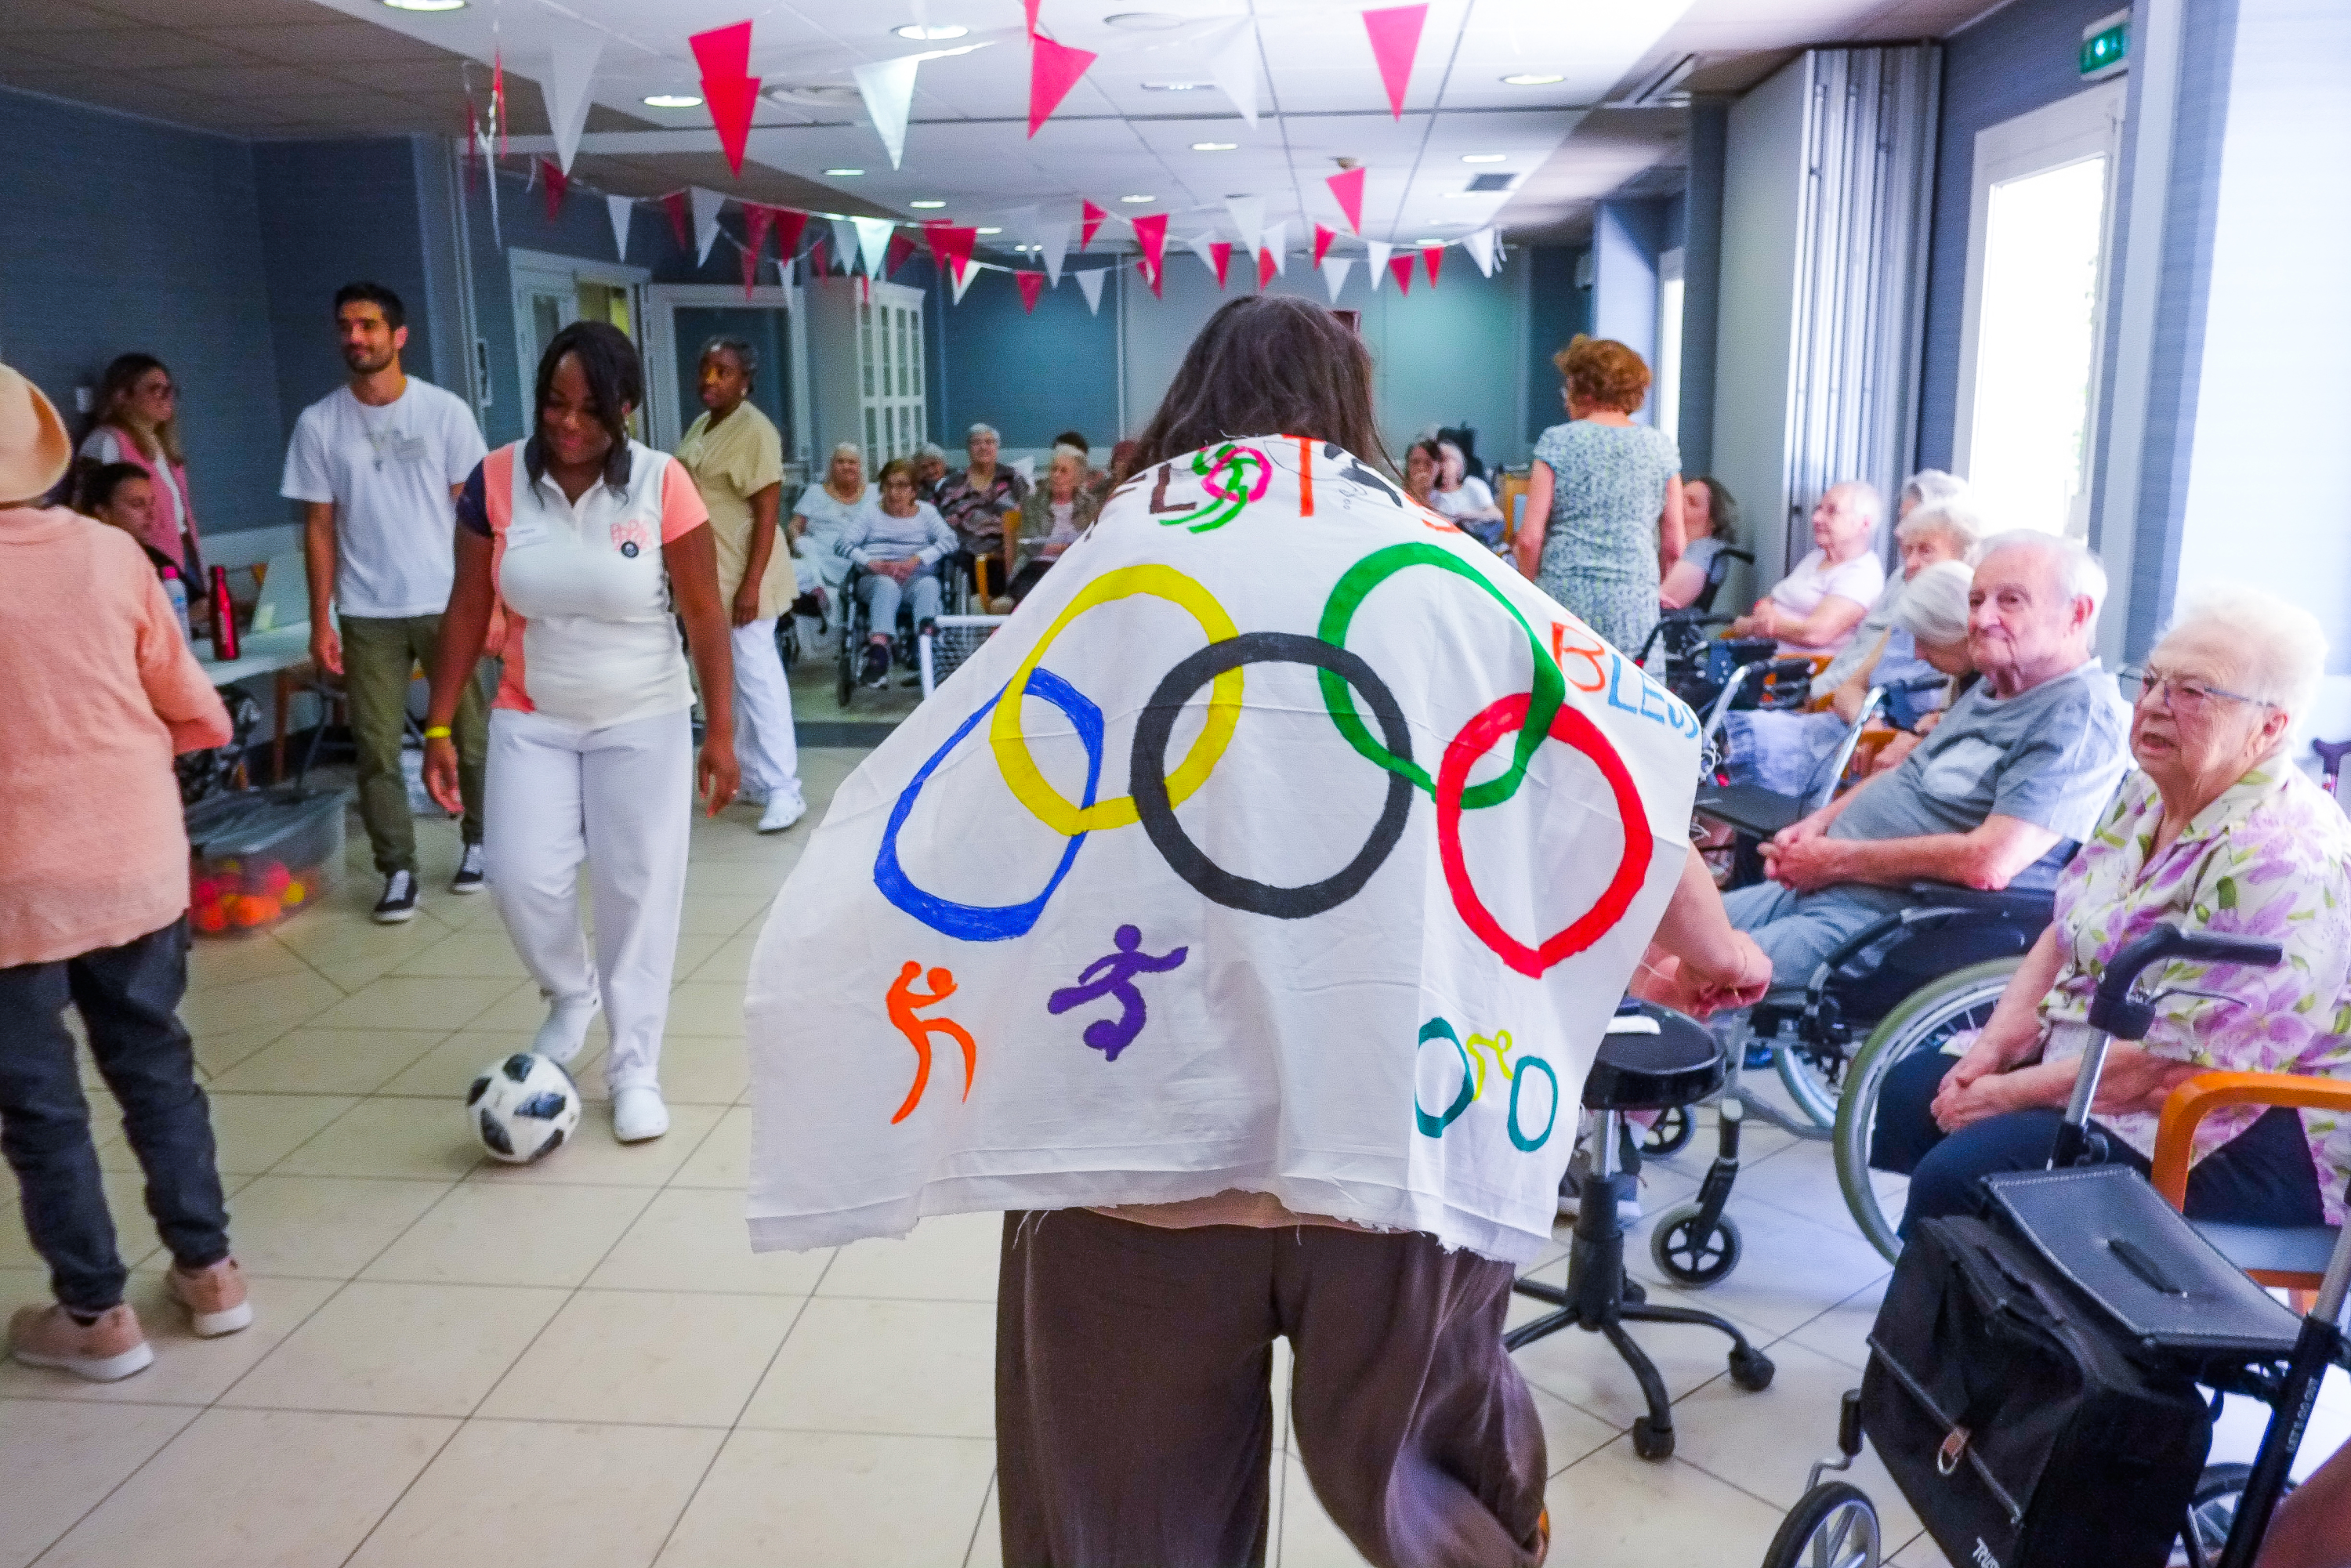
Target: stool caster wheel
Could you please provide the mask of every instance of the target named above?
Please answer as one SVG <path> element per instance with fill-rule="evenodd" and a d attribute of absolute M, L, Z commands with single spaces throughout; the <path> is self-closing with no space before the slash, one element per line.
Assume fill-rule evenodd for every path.
<path fill-rule="evenodd" d="M 1710 1286 L 1728 1277 L 1739 1264 L 1743 1243 L 1737 1223 L 1725 1215 L 1717 1218 L 1712 1227 L 1700 1231 L 1698 1223 L 1703 1210 L 1698 1203 L 1676 1207 L 1660 1217 L 1651 1237 L 1652 1260 L 1659 1270 L 1677 1284 L 1691 1287 Z"/>
<path fill-rule="evenodd" d="M 1882 1558 L 1879 1520 L 1868 1497 L 1853 1485 L 1834 1480 L 1816 1487 L 1803 1496 L 1783 1521 L 1766 1554 L 1763 1568 L 1806 1568 L 1812 1564 L 1834 1564 L 1838 1568 L 1878 1568 Z"/>
<path fill-rule="evenodd" d="M 1661 1461 L 1671 1457 L 1675 1448 L 1675 1436 L 1670 1427 L 1661 1431 L 1653 1427 L 1650 1417 L 1644 1416 L 1635 1418 L 1632 1429 L 1633 1447 L 1638 1458 L 1652 1461 Z"/>
<path fill-rule="evenodd" d="M 1640 1145 L 1640 1153 L 1646 1157 L 1671 1156 L 1688 1145 L 1696 1133 L 1695 1118 L 1689 1106 L 1677 1106 L 1663 1111 L 1648 1129 Z"/>
<path fill-rule="evenodd" d="M 1735 1347 L 1729 1354 L 1729 1369 L 1731 1379 L 1739 1387 L 1750 1392 L 1760 1392 L 1768 1388 L 1773 1380 L 1776 1371 L 1776 1364 L 1761 1352 Z"/>

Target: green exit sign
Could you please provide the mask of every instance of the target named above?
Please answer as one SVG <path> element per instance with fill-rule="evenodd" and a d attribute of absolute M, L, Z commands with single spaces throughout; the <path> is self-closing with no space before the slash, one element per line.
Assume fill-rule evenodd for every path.
<path fill-rule="evenodd" d="M 2126 69 L 2129 39 L 2129 12 L 2118 11 L 2088 26 L 2083 31 L 2077 59 L 2079 73 L 2084 80 L 2098 80 Z"/>

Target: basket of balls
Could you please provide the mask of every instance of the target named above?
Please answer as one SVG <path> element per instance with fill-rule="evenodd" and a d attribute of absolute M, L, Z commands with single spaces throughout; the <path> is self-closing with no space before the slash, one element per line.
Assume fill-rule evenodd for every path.
<path fill-rule="evenodd" d="M 345 840 L 344 791 L 279 789 L 235 792 L 207 799 L 188 810 L 187 825 L 192 852 L 190 925 L 201 936 L 234 935 L 268 929 L 321 899 L 331 888 L 342 862 Z"/>

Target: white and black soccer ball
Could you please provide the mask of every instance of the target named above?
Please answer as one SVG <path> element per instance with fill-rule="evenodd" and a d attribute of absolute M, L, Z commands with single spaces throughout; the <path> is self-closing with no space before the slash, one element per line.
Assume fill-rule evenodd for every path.
<path fill-rule="evenodd" d="M 569 1071 L 552 1058 L 519 1051 L 486 1067 L 472 1083 L 465 1099 L 468 1122 L 486 1154 L 506 1163 L 527 1165 L 559 1148 L 576 1128 L 582 1113 L 581 1096 Z"/>

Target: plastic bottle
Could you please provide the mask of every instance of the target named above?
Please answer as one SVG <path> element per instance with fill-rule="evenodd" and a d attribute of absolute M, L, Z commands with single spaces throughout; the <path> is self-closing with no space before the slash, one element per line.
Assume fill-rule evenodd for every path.
<path fill-rule="evenodd" d="M 224 662 L 235 661 L 239 655 L 240 643 L 225 568 L 214 565 L 210 570 L 210 611 L 212 635 L 216 661 Z"/>
<path fill-rule="evenodd" d="M 193 641 L 186 585 L 174 567 L 163 566 L 161 572 L 164 591 L 172 605 L 184 640 L 193 644 Z"/>

